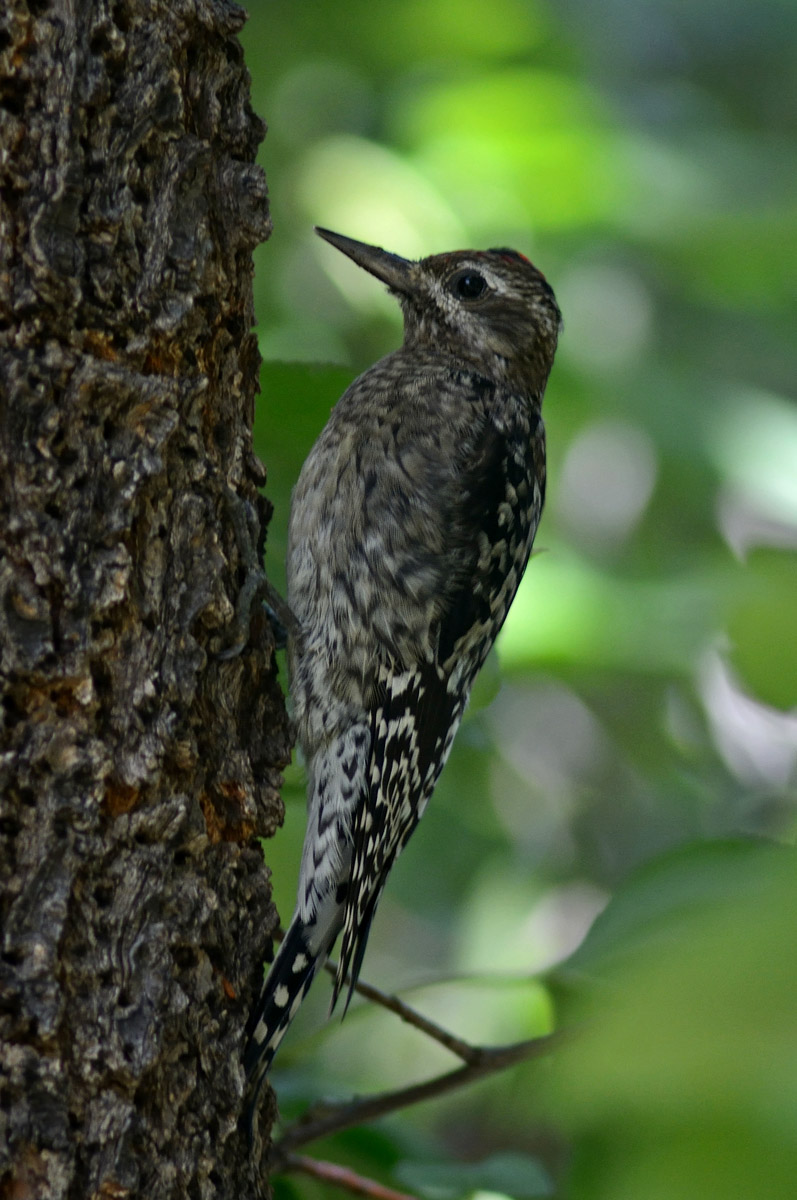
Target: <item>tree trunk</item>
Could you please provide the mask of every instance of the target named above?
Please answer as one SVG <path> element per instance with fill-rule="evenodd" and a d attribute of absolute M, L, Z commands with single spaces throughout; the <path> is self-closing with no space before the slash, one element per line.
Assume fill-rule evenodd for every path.
<path fill-rule="evenodd" d="M 236 1127 L 242 1098 L 241 1032 L 275 916 L 256 834 L 271 833 L 280 819 L 279 773 L 289 750 L 289 728 L 275 672 L 272 636 L 257 604 L 241 653 L 223 654 L 239 640 L 235 604 L 262 541 L 269 508 L 257 491 L 265 476 L 250 443 L 259 358 L 253 333 L 251 250 L 269 231 L 266 187 L 253 159 L 264 128 L 248 105 L 248 78 L 236 36 L 245 12 L 225 0 L 4 0 L 0 22 L 0 789 L 0 1198 L 256 1197 L 259 1171 Z"/>

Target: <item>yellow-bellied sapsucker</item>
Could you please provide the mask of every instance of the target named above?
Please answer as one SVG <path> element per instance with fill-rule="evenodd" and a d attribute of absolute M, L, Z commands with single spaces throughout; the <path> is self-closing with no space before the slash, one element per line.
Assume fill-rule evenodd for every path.
<path fill-rule="evenodd" d="M 340 931 L 343 935 L 332 1005 L 347 979 L 358 976 L 373 916 L 392 865 L 414 830 L 443 768 L 474 681 L 507 614 L 528 560 L 545 496 L 545 446 L 541 406 L 562 320 L 550 285 L 529 261 L 513 250 L 461 251 L 411 261 L 319 228 L 320 235 L 386 284 L 403 307 L 405 343 L 358 378 L 341 398 L 303 467 L 292 501 L 288 557 L 288 601 L 296 622 L 288 647 L 295 718 L 308 772 L 308 815 L 296 911 L 249 1022 L 245 1062 L 252 1092 L 250 1115 L 279 1042 Z"/>

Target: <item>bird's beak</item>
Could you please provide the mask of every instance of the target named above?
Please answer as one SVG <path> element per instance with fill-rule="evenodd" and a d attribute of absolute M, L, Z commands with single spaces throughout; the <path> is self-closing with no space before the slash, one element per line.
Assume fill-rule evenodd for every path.
<path fill-rule="evenodd" d="M 410 275 L 415 263 L 377 247 L 363 243 L 320 227 L 315 227 L 315 233 L 352 259 L 355 263 L 385 283 L 391 290 L 402 293 L 407 293 L 411 287 Z"/>

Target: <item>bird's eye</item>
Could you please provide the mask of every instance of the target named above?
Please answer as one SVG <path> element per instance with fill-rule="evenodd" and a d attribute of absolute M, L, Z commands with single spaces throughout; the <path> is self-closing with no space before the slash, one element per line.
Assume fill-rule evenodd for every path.
<path fill-rule="evenodd" d="M 475 300 L 482 296 L 487 289 L 487 283 L 484 277 L 478 272 L 472 269 L 466 269 L 459 272 L 452 278 L 450 286 L 455 295 L 464 300 Z"/>

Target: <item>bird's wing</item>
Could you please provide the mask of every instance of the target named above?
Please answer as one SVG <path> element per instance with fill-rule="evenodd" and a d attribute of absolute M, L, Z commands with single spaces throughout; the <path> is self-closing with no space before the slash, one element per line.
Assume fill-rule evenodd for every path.
<path fill-rule="evenodd" d="M 349 976 L 349 999 L 361 965 L 372 919 L 391 867 L 421 817 L 447 757 L 467 701 L 473 678 L 485 659 L 517 587 L 539 517 L 544 479 L 544 457 L 534 438 L 525 437 L 525 448 L 514 454 L 505 429 L 488 420 L 478 445 L 463 463 L 458 498 L 442 516 L 451 534 L 451 562 L 441 564 L 448 574 L 448 593 L 433 641 L 435 651 L 427 661 L 402 662 L 386 649 L 376 666 L 376 699 L 372 710 L 371 745 L 365 791 L 354 820 L 352 870 L 347 892 L 341 949 L 332 1005 Z M 521 518 L 506 508 L 508 495 L 516 497 L 516 507 L 527 507 L 522 492 L 538 477 L 536 502 L 530 516 Z M 516 544 L 518 538 L 528 543 L 524 550 Z"/>

